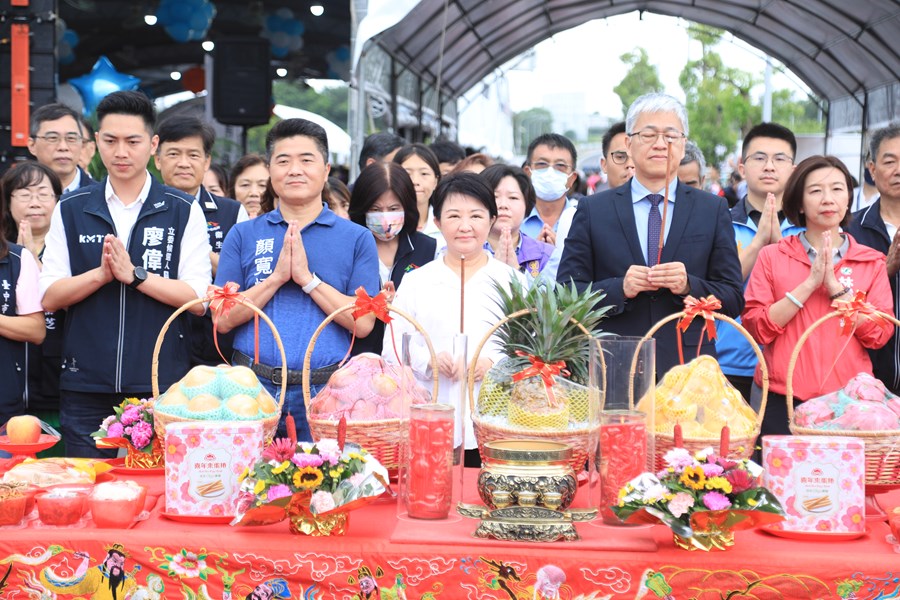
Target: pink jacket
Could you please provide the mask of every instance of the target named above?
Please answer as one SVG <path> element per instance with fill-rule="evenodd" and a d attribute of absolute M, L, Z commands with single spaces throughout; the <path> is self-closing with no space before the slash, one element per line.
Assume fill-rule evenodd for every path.
<path fill-rule="evenodd" d="M 773 245 L 766 246 L 759 254 L 745 290 L 746 301 L 741 323 L 761 346 L 769 371 L 770 391 L 782 394 L 786 392 L 786 378 L 790 357 L 802 334 L 818 319 L 833 310 L 826 290 L 822 286 L 814 292 L 797 315 L 782 328 L 769 319 L 769 308 L 806 279 L 811 269 L 811 262 L 798 236 L 790 236 Z M 793 373 L 793 395 L 800 400 L 806 400 L 841 388 L 859 372 L 872 373 L 872 365 L 865 348 L 877 349 L 885 345 L 894 333 L 894 326 L 885 327 L 863 318 L 849 338 L 840 334 L 839 318 L 835 317 L 820 325 L 804 343 Z M 848 234 L 849 247 L 845 255 L 834 268 L 837 280 L 854 291 L 867 291 L 867 301 L 881 312 L 893 316 L 893 299 L 883 254 L 858 243 Z M 761 386 L 761 371 L 757 365 L 754 381 Z"/>

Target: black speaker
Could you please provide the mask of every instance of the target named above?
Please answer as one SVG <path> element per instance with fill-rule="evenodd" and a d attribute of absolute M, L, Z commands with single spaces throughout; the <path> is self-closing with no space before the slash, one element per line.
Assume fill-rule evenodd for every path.
<path fill-rule="evenodd" d="M 269 40 L 257 38 L 227 38 L 216 40 L 213 56 L 213 117 L 221 123 L 231 125 L 254 126 L 269 123 L 272 103 L 272 82 L 270 66 Z"/>

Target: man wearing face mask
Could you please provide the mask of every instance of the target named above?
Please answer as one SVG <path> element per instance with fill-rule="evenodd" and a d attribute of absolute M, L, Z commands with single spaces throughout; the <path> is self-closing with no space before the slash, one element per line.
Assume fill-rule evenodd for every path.
<path fill-rule="evenodd" d="M 549 133 L 537 137 L 529 145 L 526 164 L 523 169 L 530 178 L 537 197 L 536 206 L 521 224 L 521 231 L 532 238 L 552 245 L 556 245 L 557 229 L 561 219 L 577 209 L 577 201 L 567 199 L 567 192 L 576 178 L 576 169 L 577 152 L 572 142 L 567 138 L 559 134 Z"/>
<path fill-rule="evenodd" d="M 356 181 L 350 199 L 349 214 L 352 221 L 369 229 L 375 239 L 379 260 L 379 273 L 381 285 L 390 303 L 405 274 L 433 260 L 436 252 L 436 240 L 430 236 L 417 230 L 419 219 L 415 189 L 411 179 L 400 164 L 389 162 L 373 164 L 365 167 Z M 373 331 L 368 337 L 355 340 L 353 353 L 370 352 L 381 354 L 384 335 L 384 323 L 376 321 Z"/>

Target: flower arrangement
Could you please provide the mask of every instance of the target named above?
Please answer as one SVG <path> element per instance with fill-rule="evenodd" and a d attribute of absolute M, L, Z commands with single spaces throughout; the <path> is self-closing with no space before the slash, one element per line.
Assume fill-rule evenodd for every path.
<path fill-rule="evenodd" d="M 154 429 L 154 414 L 153 401 L 147 399 L 127 398 L 118 406 L 114 408 L 114 414 L 104 419 L 100 425 L 100 429 L 91 435 L 97 440 L 98 447 L 127 447 L 126 467 L 155 468 L 161 466 L 163 458 Z"/>
<path fill-rule="evenodd" d="M 644 473 L 631 481 L 620 490 L 617 504 L 611 508 L 619 518 L 629 523 L 650 522 L 661 522 L 671 528 L 676 538 L 691 539 L 698 533 L 714 531 L 727 533 L 783 520 L 783 509 L 773 494 L 758 482 L 763 468 L 748 459 L 733 460 L 718 456 L 709 448 L 694 454 L 683 448 L 673 448 L 664 455 L 665 468 L 657 474 Z"/>
<path fill-rule="evenodd" d="M 296 443 L 288 439 L 277 438 L 264 450 L 262 458 L 242 475 L 236 517 L 232 524 L 252 525 L 265 524 L 281 521 L 288 516 L 291 520 L 292 531 L 316 535 L 344 534 L 347 512 L 367 503 L 383 493 L 387 488 L 388 473 L 378 461 L 358 445 L 347 442 L 343 447 L 335 439 L 321 439 L 318 443 L 302 442 Z"/>

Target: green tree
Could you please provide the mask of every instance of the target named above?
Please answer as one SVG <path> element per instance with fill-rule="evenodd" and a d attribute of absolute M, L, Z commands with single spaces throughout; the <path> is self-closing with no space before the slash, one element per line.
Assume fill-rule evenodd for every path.
<path fill-rule="evenodd" d="M 513 114 L 513 128 L 515 140 L 516 152 L 524 155 L 531 140 L 543 134 L 552 132 L 553 119 L 552 114 L 546 109 L 541 107 L 538 107 L 519 112 Z"/>
<path fill-rule="evenodd" d="M 760 82 L 752 74 L 726 65 L 714 49 L 722 37 L 721 30 L 701 25 L 691 25 L 688 29 L 688 35 L 702 45 L 702 54 L 699 59 L 688 62 L 680 74 L 679 81 L 686 95 L 686 104 L 690 126 L 690 138 L 699 146 L 707 160 L 714 164 L 720 162 L 735 146 L 738 139 L 760 120 L 761 112 L 759 105 L 754 103 L 750 92 Z"/>
<path fill-rule="evenodd" d="M 346 131 L 347 127 L 349 104 L 349 91 L 346 85 L 324 88 L 321 93 L 302 82 L 280 80 L 273 83 L 273 95 L 276 103 L 313 112 L 332 121 Z"/>
<path fill-rule="evenodd" d="M 620 60 L 630 68 L 619 84 L 612 89 L 620 98 L 622 105 L 623 117 L 625 116 L 629 107 L 637 97 L 643 94 L 653 92 L 661 92 L 664 88 L 659 76 L 657 67 L 650 64 L 646 50 L 639 47 L 632 51 L 621 55 Z"/>
<path fill-rule="evenodd" d="M 823 114 L 816 99 L 808 97 L 799 100 L 795 98 L 794 93 L 790 90 L 783 89 L 772 92 L 772 121 L 786 126 L 796 134 L 811 133 L 823 133 L 825 129 Z"/>

